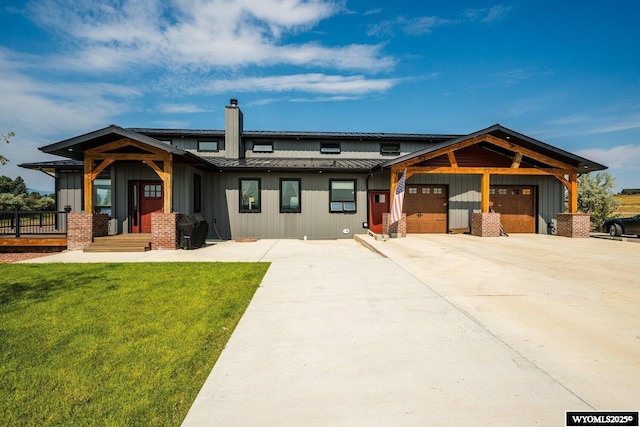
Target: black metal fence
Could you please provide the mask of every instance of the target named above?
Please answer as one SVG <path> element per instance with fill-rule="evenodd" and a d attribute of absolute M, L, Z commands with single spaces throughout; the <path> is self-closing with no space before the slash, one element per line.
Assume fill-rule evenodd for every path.
<path fill-rule="evenodd" d="M 11 236 L 19 238 L 23 235 L 66 235 L 67 231 L 67 212 L 63 211 L 0 211 L 0 236 Z"/>

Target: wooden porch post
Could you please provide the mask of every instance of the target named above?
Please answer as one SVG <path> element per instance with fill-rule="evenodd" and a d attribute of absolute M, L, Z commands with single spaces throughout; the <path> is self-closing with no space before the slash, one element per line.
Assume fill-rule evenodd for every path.
<path fill-rule="evenodd" d="M 490 207 L 489 197 L 490 183 L 490 172 L 483 172 L 481 179 L 481 213 L 489 213 Z"/>
<path fill-rule="evenodd" d="M 84 213 L 91 213 L 93 208 L 93 202 L 92 198 L 93 194 L 93 182 L 92 178 L 94 161 L 92 157 L 85 157 L 84 162 Z"/>
<path fill-rule="evenodd" d="M 165 213 L 172 213 L 172 172 L 173 168 L 172 155 L 169 155 L 167 159 L 164 162 L 164 174 L 162 177 L 164 184 L 164 209 L 163 207 Z"/>
<path fill-rule="evenodd" d="M 569 192 L 569 213 L 578 213 L 578 187 L 577 174 L 578 173 L 574 172 L 569 175 L 570 180 L 569 181 L 570 185 Z"/>

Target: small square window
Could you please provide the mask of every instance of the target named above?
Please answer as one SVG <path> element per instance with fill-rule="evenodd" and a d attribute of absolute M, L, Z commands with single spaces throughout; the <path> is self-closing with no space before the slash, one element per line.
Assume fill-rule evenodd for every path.
<path fill-rule="evenodd" d="M 341 152 L 340 144 L 338 143 L 322 143 L 321 146 L 320 152 L 323 154 L 340 154 Z"/>
<path fill-rule="evenodd" d="M 273 144 L 271 143 L 262 143 L 258 144 L 254 143 L 253 148 L 253 152 L 256 153 L 271 153 L 274 151 L 273 148 Z"/>
<path fill-rule="evenodd" d="M 437 194 L 439 195 L 443 194 L 443 188 L 441 187 L 437 187 L 433 188 L 433 194 Z"/>
<path fill-rule="evenodd" d="M 489 194 L 491 195 L 495 195 L 495 190 L 496 189 L 492 188 L 489 190 Z"/>
<path fill-rule="evenodd" d="M 384 155 L 396 155 L 400 154 L 400 144 L 396 143 L 381 143 L 380 146 L 380 153 Z"/>
<path fill-rule="evenodd" d="M 379 203 L 384 204 L 386 201 L 386 195 L 384 194 L 378 194 L 374 195 L 374 203 Z"/>
<path fill-rule="evenodd" d="M 507 194 L 507 190 L 504 188 L 502 188 L 498 190 L 498 194 L 501 195 L 505 195 Z"/>
<path fill-rule="evenodd" d="M 512 189 L 511 194 L 514 195 L 520 195 L 520 189 Z"/>
<path fill-rule="evenodd" d="M 428 187 L 423 187 L 422 190 L 422 194 L 430 194 L 430 188 Z"/>
<path fill-rule="evenodd" d="M 522 195 L 531 195 L 531 189 L 523 189 L 522 191 Z"/>
<path fill-rule="evenodd" d="M 415 187 L 409 187 L 409 194 L 417 194 L 418 192 L 417 193 L 417 188 Z"/>
<path fill-rule="evenodd" d="M 203 152 L 215 152 L 219 151 L 219 142 L 217 141 L 198 141 L 198 151 Z"/>

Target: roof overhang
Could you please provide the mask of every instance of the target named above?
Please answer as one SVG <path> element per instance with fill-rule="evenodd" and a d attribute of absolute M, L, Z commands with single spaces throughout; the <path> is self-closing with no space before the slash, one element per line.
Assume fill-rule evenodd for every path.
<path fill-rule="evenodd" d="M 124 139 L 128 139 L 150 147 L 155 151 L 160 150 L 175 156 L 184 163 L 188 163 L 196 165 L 201 168 L 208 169 L 212 167 L 210 163 L 198 156 L 149 136 L 114 125 L 108 127 L 39 148 L 43 152 L 78 161 L 82 161 L 85 156 L 85 152 L 92 149 Z"/>
<path fill-rule="evenodd" d="M 560 169 L 570 169 L 578 173 L 586 173 L 605 169 L 608 167 L 545 143 L 496 124 L 488 128 L 454 139 L 435 144 L 422 150 L 381 163 L 376 169 L 396 169 L 415 164 L 472 145 L 480 144 L 506 156 L 524 155 L 538 168 L 542 169 L 546 167 Z"/>

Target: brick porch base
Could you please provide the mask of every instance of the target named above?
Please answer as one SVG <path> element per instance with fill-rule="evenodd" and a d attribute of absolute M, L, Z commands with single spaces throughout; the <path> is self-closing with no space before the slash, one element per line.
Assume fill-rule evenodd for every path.
<path fill-rule="evenodd" d="M 500 226 L 500 213 L 486 213 L 474 212 L 472 215 L 471 234 L 475 236 L 484 237 L 501 237 Z"/>

